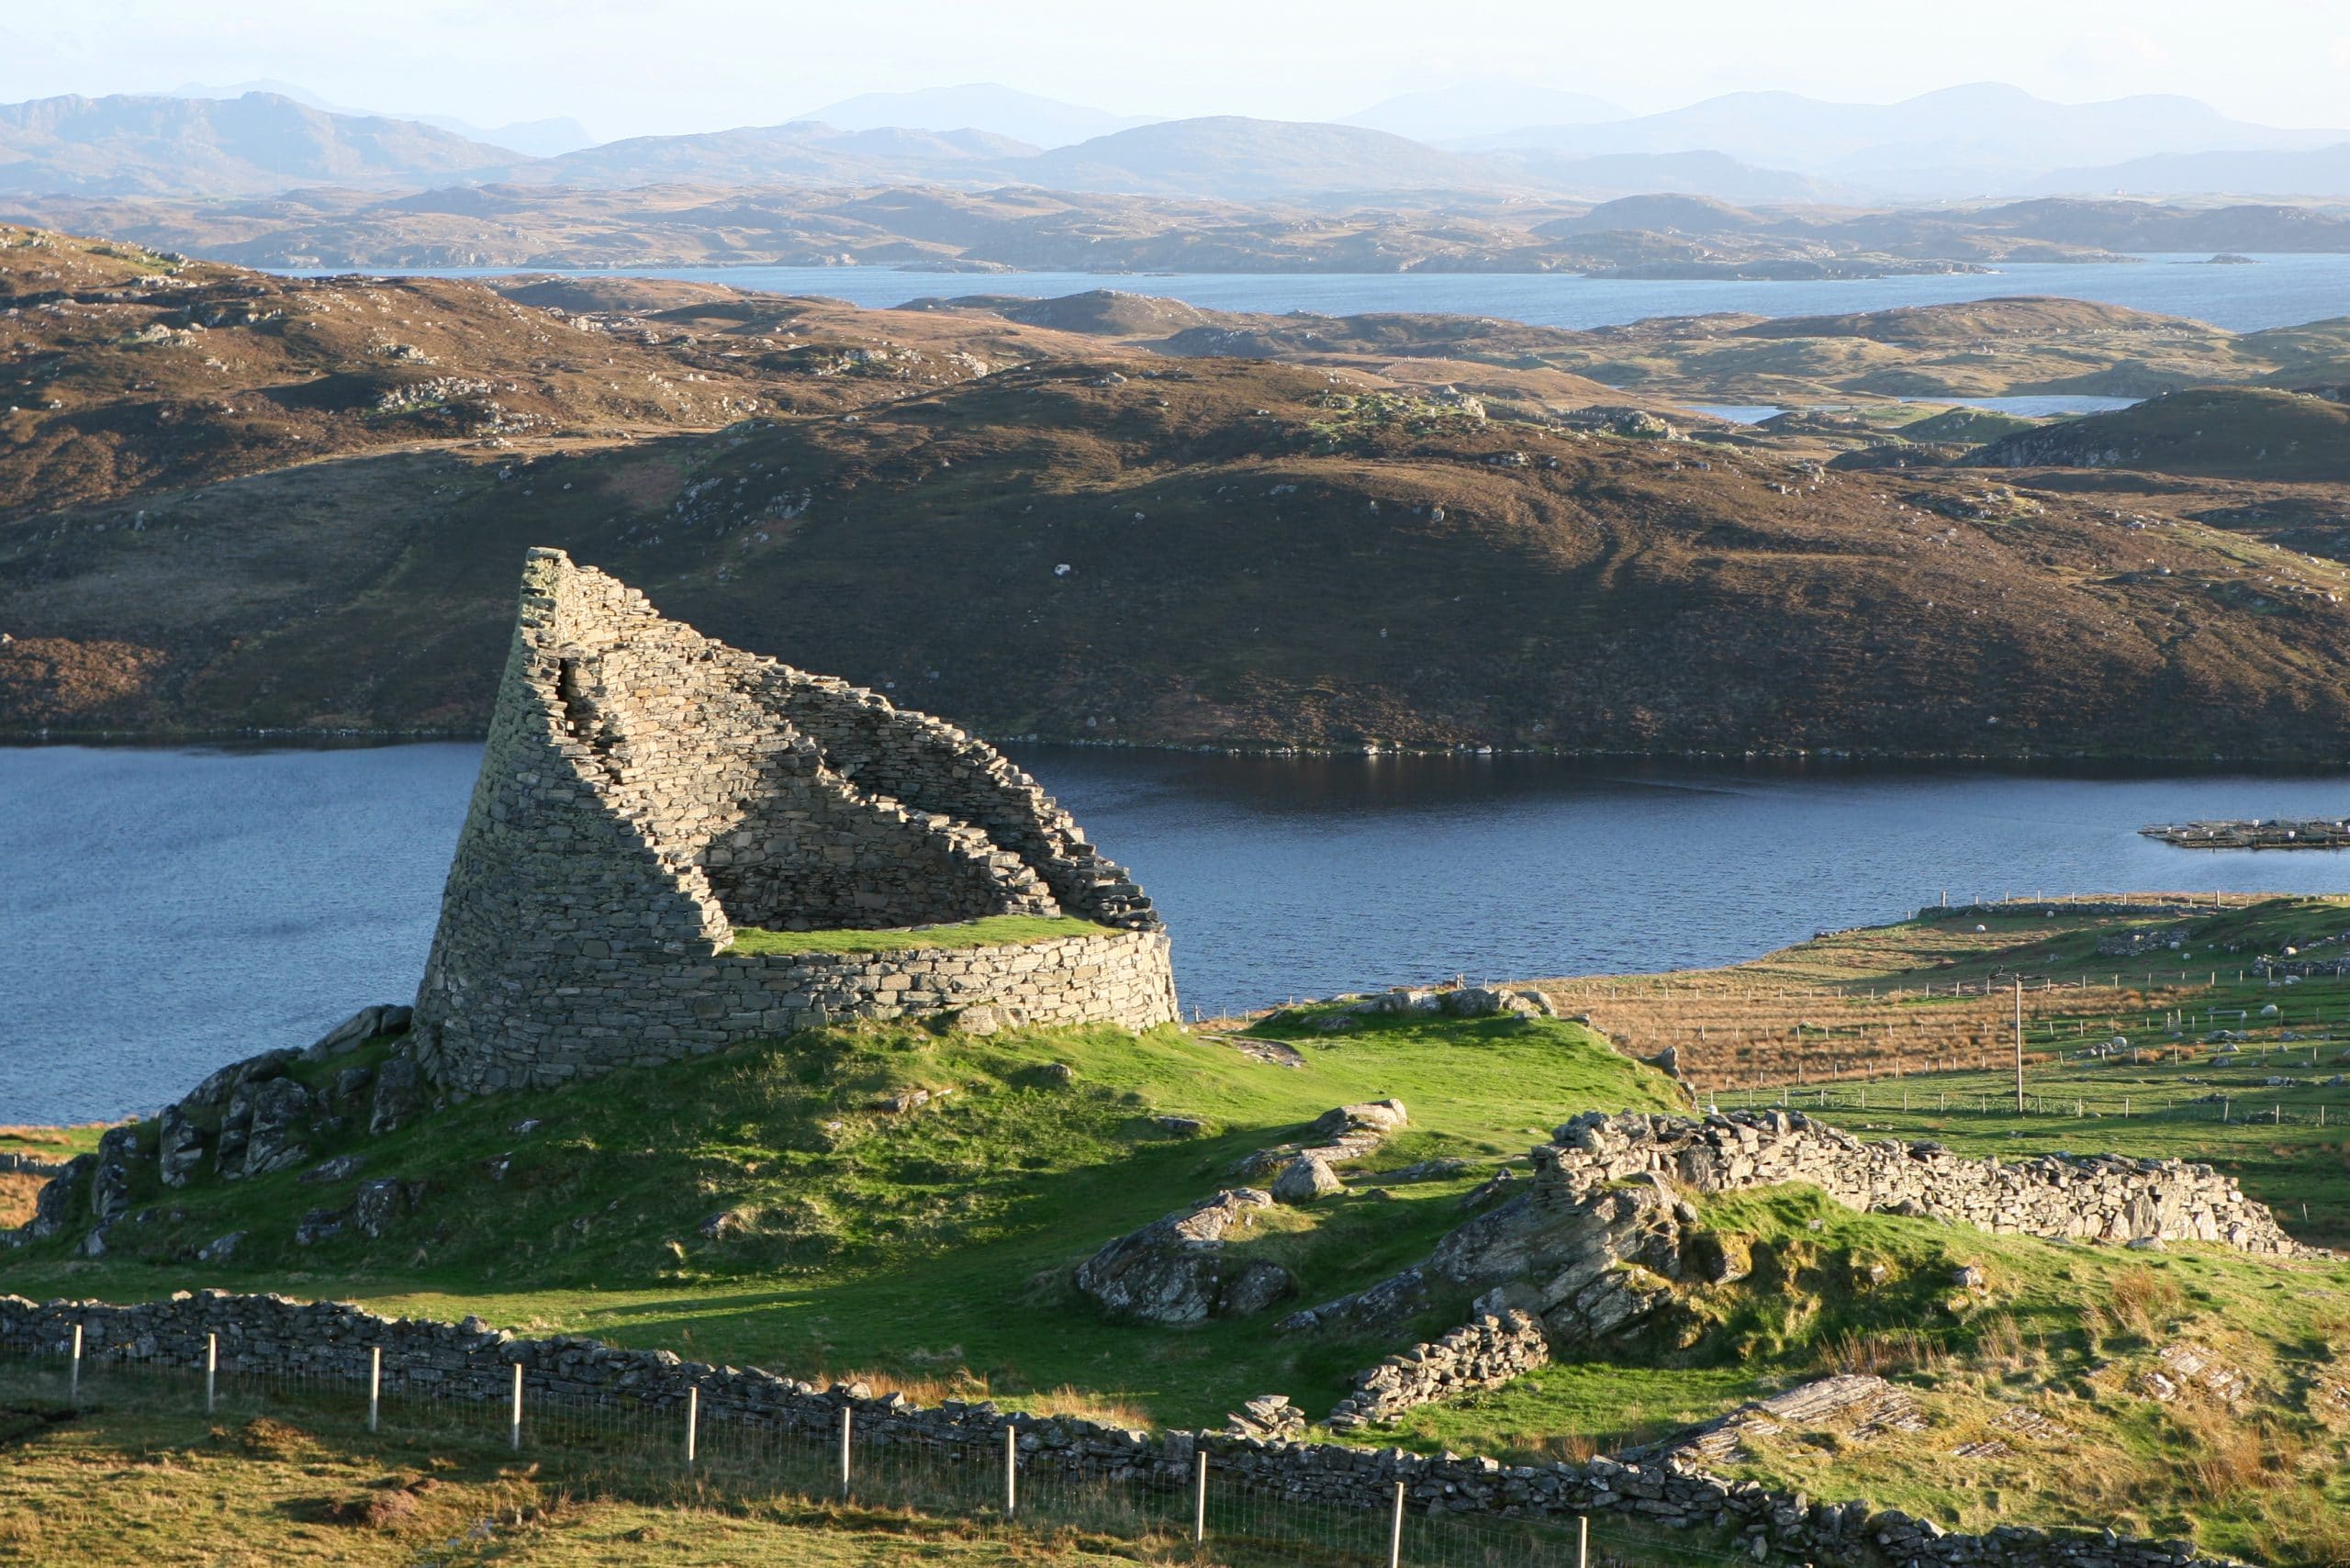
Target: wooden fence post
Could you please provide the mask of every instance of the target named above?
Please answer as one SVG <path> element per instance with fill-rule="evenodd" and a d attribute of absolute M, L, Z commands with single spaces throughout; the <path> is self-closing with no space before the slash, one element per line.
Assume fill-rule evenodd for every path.
<path fill-rule="evenodd" d="M 688 1391 L 684 1457 L 686 1468 L 690 1471 L 696 1464 L 698 1443 L 699 1399 L 699 1384 L 689 1384 Z"/>
<path fill-rule="evenodd" d="M 370 1357 L 367 1428 L 371 1433 L 378 1431 L 382 1360 L 382 1347 L 371 1347 Z"/>
<path fill-rule="evenodd" d="M 1394 1484 L 1393 1508 L 1391 1532 L 1389 1568 L 1401 1568 L 1401 1552 L 1404 1509 L 1405 1484 L 1399 1481 Z"/>
<path fill-rule="evenodd" d="M 205 1373 L 205 1412 L 208 1417 L 216 1412 L 218 1352 L 218 1332 L 207 1332 Z M 371 1431 L 374 1424 L 371 1418 Z"/>
<path fill-rule="evenodd" d="M 1207 1496 L 1209 1459 L 1207 1451 L 1203 1446 L 1196 1453 L 1193 1539 L 1196 1543 L 1203 1542 L 1205 1538 L 1205 1516 Z"/>
<path fill-rule="evenodd" d="M 509 1447 L 518 1451 L 521 1445 L 524 1367 L 519 1360 L 513 1365 L 509 1422 Z"/>

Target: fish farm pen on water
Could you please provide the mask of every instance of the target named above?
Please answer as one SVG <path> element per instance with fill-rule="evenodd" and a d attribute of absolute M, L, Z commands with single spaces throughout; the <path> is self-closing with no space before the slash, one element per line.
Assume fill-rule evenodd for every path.
<path fill-rule="evenodd" d="M 2350 818 L 2343 819 L 2256 819 L 2149 825 L 2139 830 L 2143 834 L 2179 847 L 2214 849 L 2332 849 L 2350 847 Z"/>

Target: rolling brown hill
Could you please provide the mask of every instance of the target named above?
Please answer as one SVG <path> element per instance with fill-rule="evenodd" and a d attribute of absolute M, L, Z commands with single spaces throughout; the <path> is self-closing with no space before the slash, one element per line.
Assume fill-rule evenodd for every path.
<path fill-rule="evenodd" d="M 1874 754 L 2336 756 L 2350 741 L 2350 696 L 2332 676 L 2350 649 L 2338 570 L 2182 516 L 2130 528 L 2103 495 L 1986 490 L 1981 475 L 1843 475 L 1682 442 L 1620 440 L 1480 418 L 1464 406 L 1304 365 L 1101 358 L 1044 362 L 863 407 L 598 450 L 555 442 L 484 457 L 458 448 L 358 454 L 144 500 L 65 510 L 0 528 L 0 625 L 49 644 L 150 650 L 133 691 L 98 689 L 51 724 L 473 730 L 486 715 L 521 550 L 549 543 L 643 585 L 658 605 L 730 641 L 867 683 L 993 734 L 1177 744 L 1520 745 L 1622 752 L 1849 750 Z M 18 724 L 58 693 L 26 676 L 8 690 Z"/>
<path fill-rule="evenodd" d="M 1584 331 L 1436 313 L 1370 313 L 1343 317 L 1203 311 L 1189 305 L 1104 291 L 1046 302 L 990 294 L 914 301 L 914 308 L 982 312 L 1090 334 L 1161 353 L 1250 357 L 1360 366 L 1423 355 L 1571 375 L 1639 396 L 1690 401 L 1796 404 L 1864 397 L 1953 398 L 2063 393 L 2143 397 L 2200 384 L 2267 382 L 2302 386 L 2343 372 L 2350 355 L 2343 321 L 2242 335 L 2194 320 L 2061 297 L 2015 297 L 1829 317 L 1771 318 L 1738 313 L 1654 319 Z"/>
<path fill-rule="evenodd" d="M 754 414 L 849 409 L 1027 358 L 1091 351 L 1087 342 L 1002 320 L 986 326 L 913 313 L 864 312 L 844 304 L 639 280 L 518 280 L 507 295 L 478 282 L 443 279 L 278 276 L 106 242 L 0 227 L 0 517 L 256 472 L 351 452 L 463 440 L 492 443 L 552 433 L 614 441 L 677 429 L 713 429 Z"/>
<path fill-rule="evenodd" d="M 2332 676 L 2350 646 L 2337 565 L 2341 487 L 2046 469 L 2013 491 L 1974 471 L 1824 468 L 1829 436 L 1762 430 L 1697 443 L 1532 351 L 1562 338 L 1678 343 L 1669 331 L 1582 334 L 1438 318 L 1230 319 L 1120 296 L 891 311 L 623 278 L 470 281 L 270 277 L 98 241 L 0 234 L 0 727 L 473 732 L 485 718 L 521 550 L 549 543 L 643 585 L 664 608 L 733 642 L 872 685 L 994 734 L 1176 744 L 1556 747 L 1588 751 L 2336 757 L 2350 740 L 2350 696 Z M 1275 359 L 1213 355 L 1228 330 Z"/>
<path fill-rule="evenodd" d="M 2262 387 L 2194 388 L 2152 399 L 2131 408 L 2015 432 L 1986 445 L 1965 459 L 1970 465 L 1991 467 L 2116 468 L 2210 477 L 2339 483 L 2350 478 L 2350 407 L 2337 399 Z"/>

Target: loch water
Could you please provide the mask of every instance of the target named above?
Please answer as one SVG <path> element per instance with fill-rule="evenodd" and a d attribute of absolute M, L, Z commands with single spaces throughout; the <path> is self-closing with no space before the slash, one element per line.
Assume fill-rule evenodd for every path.
<path fill-rule="evenodd" d="M 1747 958 L 1825 929 L 1897 918 L 1934 899 L 2138 889 L 2350 891 L 2350 854 L 2175 851 L 2136 834 L 2148 822 L 2224 816 L 2338 815 L 2350 808 L 2350 775 L 2111 774 L 1879 767 L 1603 763 L 1516 756 L 1248 757 L 1099 748 L 1008 748 L 1153 895 L 1169 919 L 1184 1002 L 1213 1010 L 1460 974 L 1479 979 L 1708 965 Z M 157 1107 L 227 1060 L 312 1038 L 362 1005 L 412 994 L 480 755 L 473 745 L 429 744 L 325 750 L 0 746 L 0 1123 L 101 1119 Z"/>
<path fill-rule="evenodd" d="M 835 297 L 867 308 L 899 306 L 915 298 L 992 295 L 1051 297 L 1105 288 L 1181 300 L 1204 308 L 1248 312 L 1425 312 L 1498 317 L 1540 325 L 1582 330 L 1650 318 L 1737 312 L 1779 317 L 1843 313 L 2028 295 L 2076 298 L 2199 319 L 2242 332 L 2339 317 L 2350 310 L 2350 254 L 2261 254 L 2253 265 L 2211 265 L 2208 255 L 2164 253 L 2101 263 L 2008 263 L 1984 274 L 1935 274 L 1830 280 L 1628 279 L 1561 274 L 1400 273 L 923 273 L 880 267 L 731 266 L 567 269 L 569 275 L 632 274 L 716 283 L 761 292 Z M 407 269 L 419 275 L 480 276 L 527 270 L 543 276 L 566 269 Z"/>

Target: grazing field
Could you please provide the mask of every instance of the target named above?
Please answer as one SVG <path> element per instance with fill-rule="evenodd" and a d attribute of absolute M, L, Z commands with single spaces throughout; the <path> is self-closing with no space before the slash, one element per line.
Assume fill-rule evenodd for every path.
<path fill-rule="evenodd" d="M 1772 1043 L 1776 1081 L 1700 1081 L 1698 1105 L 1786 1105 L 1864 1136 L 1932 1139 L 1964 1154 L 2112 1153 L 2203 1160 L 2238 1180 L 2305 1243 L 2350 1239 L 2350 1073 L 2342 980 L 2263 970 L 2332 964 L 2350 902 L 2305 898 L 2195 905 L 2141 896 L 2125 905 L 1955 912 L 1877 931 L 1838 933 L 1721 973 L 1559 982 L 1549 992 L 1593 1020 L 1350 1013 L 1323 1002 L 1200 1030 L 1035 1029 L 978 1039 L 901 1025 L 829 1029 L 544 1092 L 447 1103 L 391 1134 L 312 1148 L 319 1168 L 163 1189 L 143 1161 L 101 1259 L 66 1234 L 0 1255 L 0 1290 L 135 1301 L 203 1284 L 354 1300 L 383 1312 L 569 1331 L 815 1380 L 862 1379 L 927 1404 L 961 1397 L 1147 1426 L 1213 1427 L 1251 1396 L 1279 1391 L 1317 1418 L 1381 1356 L 1460 1322 L 1468 1296 L 1437 1289 L 1415 1316 L 1384 1326 L 1275 1330 L 1287 1309 L 1179 1327 L 1108 1317 L 1073 1284 L 1074 1267 L 1111 1239 L 1243 1180 L 1243 1162 L 1337 1105 L 1397 1096 L 1411 1120 L 1315 1203 L 1274 1208 L 1233 1248 L 1291 1271 L 1298 1305 L 1363 1289 L 1425 1258 L 1575 1112 L 1686 1108 L 1689 1092 L 1625 1053 L 1673 1047 L 1685 1070 L 1753 1065 L 1716 1032 L 1754 1015 L 1802 1024 Z M 2036 1238 L 1842 1207 L 1806 1186 L 1690 1199 L 1684 1224 L 1726 1267 L 1677 1273 L 1636 1331 L 1574 1343 L 1533 1373 L 1334 1437 L 1526 1462 L 1637 1450 L 1837 1372 L 1886 1376 L 1915 1419 L 1881 1430 L 1798 1424 L 1728 1439 L 1708 1467 L 1821 1498 L 1863 1497 L 1974 1531 L 2006 1523 L 2118 1529 L 2278 1565 L 2350 1562 L 2350 1260 L 2261 1258 L 2189 1242 L 2140 1249 Z M 501 1548 L 517 1561 L 584 1561 L 604 1530 L 669 1529 L 677 1561 L 890 1561 L 916 1548 L 946 1561 L 1079 1562 L 1088 1551 L 1149 1560 L 1148 1533 L 1065 1539 L 604 1485 L 546 1459 L 535 1473 L 459 1454 L 465 1509 L 521 1506 L 527 1529 Z M 92 1539 L 239 1445 L 233 1430 L 154 1441 L 159 1491 L 69 1487 Z M 380 1232 L 297 1237 L 297 1217 L 387 1176 L 419 1195 Z M 1980 1059 L 1874 1050 L 1879 1015 L 1985 1034 Z M 117 1465 L 84 1424 L 36 1425 L 21 1449 L 41 1465 Z M 263 1506 L 360 1562 L 366 1537 L 281 1498 Z M 2016 1107 L 2011 1029 L 2015 973 L 2030 977 L 2026 1103 Z M 319 1078 L 379 1060 L 381 1043 L 297 1071 Z M 836 1558 L 788 1555 L 800 1528 L 820 1527 Z M 199 1262 L 197 1249 L 241 1232 L 233 1258 Z"/>
<path fill-rule="evenodd" d="M 2016 902 L 1834 934 L 1725 969 L 1539 981 L 1560 1012 L 1584 1017 L 1625 1049 L 1643 1058 L 1672 1047 L 1679 1071 L 1699 1089 L 1716 1092 L 1768 1086 L 1836 1084 L 1933 1072 L 2009 1070 L 2010 1088 L 2019 998 L 2028 1066 L 2035 1071 L 2120 1037 L 2146 1051 L 2193 1063 L 2214 1053 L 2207 1036 L 2225 1026 L 2253 1044 L 2350 1043 L 2350 979 L 2318 975 L 2272 986 L 2257 966 L 2288 947 L 2343 958 L 2350 900 L 2199 897 L 2137 894 L 2134 902 Z M 2099 946 L 2141 934 L 2143 950 L 2121 957 Z"/>

